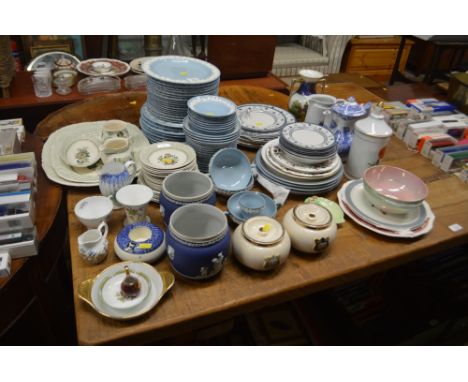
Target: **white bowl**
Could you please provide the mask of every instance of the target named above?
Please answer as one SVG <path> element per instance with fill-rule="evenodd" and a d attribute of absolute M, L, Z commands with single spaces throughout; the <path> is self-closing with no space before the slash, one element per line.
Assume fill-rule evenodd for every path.
<path fill-rule="evenodd" d="M 83 224 L 88 228 L 97 228 L 102 221 L 106 221 L 112 212 L 113 208 L 113 204 L 111 200 L 104 196 L 92 196 L 83 199 L 78 202 L 75 206 L 74 211 L 79 220 Z"/>
<path fill-rule="evenodd" d="M 124 187 L 119 190 L 116 194 L 116 198 L 118 202 L 125 207 L 140 207 L 145 205 L 149 203 L 153 197 L 153 191 L 148 187 L 144 185 L 135 184 L 131 184 Z"/>

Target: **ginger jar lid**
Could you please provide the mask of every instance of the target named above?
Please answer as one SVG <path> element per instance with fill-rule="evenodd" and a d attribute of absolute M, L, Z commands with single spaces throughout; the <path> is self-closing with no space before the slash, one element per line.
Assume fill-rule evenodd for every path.
<path fill-rule="evenodd" d="M 355 129 L 364 135 L 379 138 L 385 138 L 390 137 L 394 132 L 386 122 L 384 118 L 383 109 L 383 103 L 378 103 L 372 110 L 369 116 L 366 118 L 356 121 L 355 125 Z"/>
<path fill-rule="evenodd" d="M 284 235 L 284 229 L 282 225 L 277 221 L 269 217 L 263 216 L 256 216 L 258 217 L 253 217 L 247 220 L 243 223 L 242 230 L 243 235 L 246 239 L 255 244 L 264 245 L 270 245 L 278 243 L 283 239 Z"/>
<path fill-rule="evenodd" d="M 293 217 L 296 222 L 308 228 L 314 229 L 318 230 L 327 228 L 331 225 L 332 221 L 332 216 L 330 212 L 325 208 L 321 206 L 313 204 L 301 204 L 293 208 Z"/>
<path fill-rule="evenodd" d="M 370 103 L 363 104 L 359 104 L 354 97 L 350 96 L 346 101 L 338 102 L 331 109 L 338 114 L 346 118 L 359 118 L 367 114 L 370 107 Z"/>

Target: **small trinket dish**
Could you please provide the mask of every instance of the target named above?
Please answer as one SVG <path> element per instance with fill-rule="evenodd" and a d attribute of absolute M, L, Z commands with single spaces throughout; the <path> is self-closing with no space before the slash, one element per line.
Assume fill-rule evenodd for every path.
<path fill-rule="evenodd" d="M 147 264 L 139 262 L 125 262 L 112 265 L 105 269 L 94 278 L 83 281 L 78 288 L 78 294 L 79 298 L 91 306 L 97 312 L 102 316 L 119 320 L 127 320 L 139 317 L 150 311 L 173 286 L 175 279 L 173 274 L 169 272 L 159 272 L 154 268 Z M 127 267 L 131 275 L 137 278 L 141 285 L 140 295 L 132 299 L 121 297 L 121 284 L 126 276 L 125 267 Z"/>

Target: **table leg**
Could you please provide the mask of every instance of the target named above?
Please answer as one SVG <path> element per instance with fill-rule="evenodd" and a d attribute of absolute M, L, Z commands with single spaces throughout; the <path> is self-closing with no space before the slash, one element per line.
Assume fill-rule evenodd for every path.
<path fill-rule="evenodd" d="M 400 74 L 399 69 L 401 58 L 404 48 L 406 40 L 406 36 L 404 34 L 402 37 L 401 35 L 401 39 L 400 43 L 395 62 L 393 68 L 391 77 L 389 81 L 389 85 L 393 85 L 394 82 L 400 77 L 401 77 L 401 72 Z"/>
<path fill-rule="evenodd" d="M 437 69 L 437 63 L 438 63 L 441 51 L 441 47 L 440 46 L 436 44 L 434 52 L 431 61 L 430 65 L 426 74 L 424 78 L 424 82 L 429 85 L 430 85 L 435 77 L 435 72 Z"/>

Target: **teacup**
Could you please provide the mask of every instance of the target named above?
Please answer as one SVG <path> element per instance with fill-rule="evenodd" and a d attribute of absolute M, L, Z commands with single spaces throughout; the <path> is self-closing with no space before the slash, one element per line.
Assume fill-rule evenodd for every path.
<path fill-rule="evenodd" d="M 332 96 L 324 94 L 316 94 L 309 97 L 309 103 L 306 116 L 305 118 L 305 122 L 320 125 L 324 125 L 327 118 L 331 120 L 331 109 L 333 105 L 337 102 L 336 98 Z"/>
<path fill-rule="evenodd" d="M 125 225 L 132 224 L 138 222 L 146 222 L 148 219 L 146 212 L 148 203 L 153 199 L 153 191 L 147 186 L 136 184 L 128 185 L 120 189 L 116 194 L 116 201 L 125 208 L 126 216 Z"/>
<path fill-rule="evenodd" d="M 130 160 L 133 160 L 133 152 L 131 151 L 131 147 L 130 142 L 128 138 L 110 138 L 103 143 L 100 148 L 101 154 L 101 159 L 104 164 L 108 163 L 113 161 L 116 162 L 124 163 Z"/>
<path fill-rule="evenodd" d="M 244 193 L 239 199 L 239 204 L 241 211 L 247 215 L 253 216 L 258 215 L 265 206 L 265 201 L 263 197 L 254 193 Z"/>
<path fill-rule="evenodd" d="M 117 120 L 110 120 L 105 123 L 102 127 L 101 139 L 103 143 L 110 138 L 129 138 L 129 133 L 127 128 L 127 124 L 125 121 Z"/>
<path fill-rule="evenodd" d="M 92 68 L 95 72 L 102 73 L 106 73 L 110 71 L 112 67 L 112 64 L 108 62 L 103 61 L 100 61 L 92 63 Z"/>
<path fill-rule="evenodd" d="M 101 262 L 105 259 L 107 255 L 108 243 L 107 237 L 108 231 L 108 226 L 106 222 L 101 222 L 97 229 L 90 229 L 85 232 L 79 236 L 77 240 L 78 242 L 79 252 L 84 261 L 90 264 L 97 264 Z"/>

